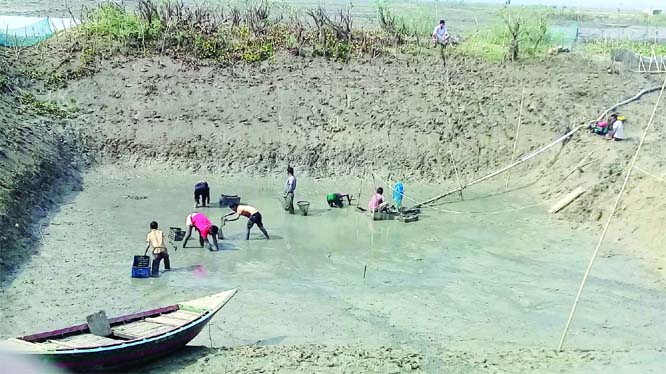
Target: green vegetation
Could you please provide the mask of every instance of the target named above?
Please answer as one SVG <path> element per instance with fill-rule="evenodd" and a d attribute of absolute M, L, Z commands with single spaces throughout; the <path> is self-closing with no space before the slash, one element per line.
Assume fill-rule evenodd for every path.
<path fill-rule="evenodd" d="M 577 21 L 603 19 L 611 20 L 613 13 L 592 15 L 564 8 L 536 7 L 498 7 L 471 5 L 461 2 L 423 3 L 399 3 L 380 0 L 376 3 L 362 3 L 358 5 L 341 0 L 333 0 L 333 6 L 345 7 L 335 12 L 328 8 L 319 7 L 311 0 L 312 8 L 303 8 L 307 3 L 295 8 L 280 2 L 270 3 L 266 0 L 244 0 L 228 3 L 223 7 L 209 8 L 202 6 L 190 8 L 175 0 L 139 0 L 136 10 L 132 11 L 111 2 L 103 3 L 83 16 L 83 24 L 75 33 L 76 43 L 72 43 L 74 68 L 45 76 L 55 85 L 67 79 L 92 75 L 103 60 L 117 53 L 136 55 L 162 54 L 195 62 L 207 61 L 222 64 L 246 63 L 251 64 L 272 59 L 276 53 L 286 52 L 301 57 L 322 57 L 342 62 L 361 56 L 373 57 L 403 53 L 419 56 L 424 54 L 437 55 L 432 47 L 431 33 L 439 14 L 456 14 L 459 18 L 476 21 L 463 26 L 449 22 L 454 35 L 454 46 L 442 52 L 446 55 L 462 55 L 497 62 L 512 60 L 528 60 L 546 55 L 550 48 L 557 45 L 570 46 L 577 36 Z M 649 45 L 638 43 L 598 42 L 580 49 L 589 53 L 606 53 L 615 48 L 624 47 L 645 53 Z M 664 16 L 646 16 L 631 13 L 631 17 L 645 18 L 654 24 L 666 20 Z M 359 28 L 355 22 L 363 23 L 363 19 L 370 22 Z M 459 27 L 467 27 L 466 32 L 460 32 Z"/>
<path fill-rule="evenodd" d="M 19 106 L 18 109 L 20 113 L 30 112 L 39 115 L 50 116 L 58 118 L 71 118 L 74 114 L 78 112 L 78 109 L 64 107 L 52 102 L 38 100 L 31 92 L 26 92 L 19 96 L 18 97 Z"/>
<path fill-rule="evenodd" d="M 380 54 L 384 44 L 380 41 L 389 37 L 374 34 L 361 30 L 353 30 L 349 12 L 341 11 L 333 17 L 320 7 L 299 12 L 293 9 L 282 9 L 282 14 L 271 16 L 272 6 L 266 0 L 248 1 L 242 7 L 232 4 L 229 8 L 219 9 L 199 8 L 193 9 L 185 7 L 179 2 L 167 1 L 139 0 L 137 12 L 132 12 L 114 3 L 103 3 L 85 16 L 80 37 L 83 44 L 81 62 L 82 70 L 79 75 L 84 75 L 94 64 L 96 56 L 117 52 L 132 53 L 141 52 L 146 54 L 155 53 L 167 54 L 177 57 L 193 57 L 227 63 L 241 62 L 254 63 L 271 59 L 276 51 L 282 50 L 301 56 L 307 55 L 328 57 L 347 62 L 353 52 Z M 379 41 L 380 45 L 370 44 L 370 40 Z"/>
<path fill-rule="evenodd" d="M 583 44 L 583 48 L 585 52 L 593 54 L 599 54 L 610 55 L 614 49 L 615 50 L 625 49 L 648 57 L 652 56 L 653 52 L 657 56 L 666 56 L 666 45 L 643 42 L 639 42 L 627 40 L 600 40 Z"/>

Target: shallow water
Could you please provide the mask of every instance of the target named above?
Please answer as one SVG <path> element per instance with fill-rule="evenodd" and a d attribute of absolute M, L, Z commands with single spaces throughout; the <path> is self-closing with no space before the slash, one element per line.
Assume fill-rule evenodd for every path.
<path fill-rule="evenodd" d="M 326 207 L 325 194 L 333 191 L 358 193 L 362 181 L 331 182 L 300 178 L 296 200 L 312 201 L 309 217 L 286 215 L 276 198 L 285 182 L 281 179 L 207 176 L 214 200 L 220 193 L 237 194 L 260 210 L 273 240 L 263 240 L 255 227 L 250 241 L 244 241 L 245 219 L 227 224 L 221 252 L 208 252 L 192 240 L 189 248 L 170 251 L 173 270 L 156 279 L 130 279 L 131 256 L 142 253 L 149 222 L 156 219 L 166 232 L 169 226 L 184 226 L 185 215 L 192 210 L 192 187 L 198 177 L 184 173 L 104 167 L 92 170 L 84 179 L 85 188 L 54 214 L 43 230 L 45 244 L 0 295 L 0 334 L 7 337 L 80 323 L 88 313 L 102 309 L 112 316 L 187 300 L 237 286 L 241 291 L 213 320 L 211 336 L 216 345 L 329 343 L 406 346 L 425 351 L 437 346 L 471 351 L 526 346 L 555 348 L 578 284 L 596 239 L 546 214 L 547 205 L 499 215 L 463 215 L 426 210 L 418 222 L 406 224 L 395 221 L 375 222 L 350 208 L 334 209 Z M 617 243 L 606 245 L 592 272 L 566 346 L 573 348 L 598 349 L 654 349 L 664 346 L 666 292 L 657 285 L 655 276 L 643 272 L 639 262 L 625 255 Z M 487 211 L 511 209 L 536 203 L 522 190 L 483 198 L 493 191 L 470 190 L 465 201 L 440 205 L 444 210 Z M 451 186 L 413 186 L 407 181 L 407 195 L 426 198 Z M 201 210 L 215 222 L 229 209 L 208 208 Z M 371 192 L 371 182 L 365 180 L 361 202 L 364 207 Z M 193 344 L 209 344 L 208 334 L 202 333 Z M 123 196 L 147 196 L 139 201 Z"/>

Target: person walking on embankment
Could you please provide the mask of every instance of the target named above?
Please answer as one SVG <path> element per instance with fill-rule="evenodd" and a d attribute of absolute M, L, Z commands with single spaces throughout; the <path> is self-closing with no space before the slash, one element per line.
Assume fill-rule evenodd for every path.
<path fill-rule="evenodd" d="M 287 170 L 288 174 L 288 178 L 285 184 L 284 191 L 284 209 L 291 214 L 295 214 L 294 205 L 293 203 L 294 199 L 294 195 L 297 181 L 294 175 L 294 170 L 292 166 L 288 166 Z"/>

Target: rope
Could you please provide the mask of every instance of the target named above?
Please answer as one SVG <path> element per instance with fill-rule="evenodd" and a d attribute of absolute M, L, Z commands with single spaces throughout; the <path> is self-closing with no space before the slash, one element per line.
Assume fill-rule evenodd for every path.
<path fill-rule="evenodd" d="M 522 157 L 510 164 L 494 172 L 463 185 L 455 189 L 415 205 L 418 208 L 433 202 L 449 195 L 463 190 L 468 187 L 479 183 L 505 172 L 542 153 L 559 143 L 564 142 L 581 129 L 588 126 L 585 123 L 576 127 L 564 135 L 550 143 L 528 155 Z M 630 98 L 612 106 L 602 113 L 596 121 L 601 121 L 607 114 L 620 106 L 625 105 L 633 101 L 637 100 L 644 95 L 658 90 L 662 87 L 653 87 L 642 91 Z M 587 122 L 592 124 L 593 121 Z"/>
<path fill-rule="evenodd" d="M 655 175 L 637 166 L 635 166 L 635 170 L 636 169 L 649 176 L 654 178 L 663 183 L 666 183 L 666 179 L 663 178 Z"/>
<path fill-rule="evenodd" d="M 558 351 L 561 351 L 563 345 L 582 293 L 584 287 L 594 262 L 600 249 L 601 245 L 604 240 L 613 217 L 619 205 L 629 179 L 634 168 L 639 154 L 654 120 L 655 115 L 666 87 L 666 78 L 662 85 L 660 93 L 647 126 L 645 129 L 635 153 L 631 161 L 622 186 L 618 194 L 612 209 L 604 226 L 596 246 L 583 277 L 576 296 L 558 346 Z"/>
<path fill-rule="evenodd" d="M 457 214 L 480 215 L 490 215 L 507 213 L 529 209 L 539 206 L 544 205 L 549 203 L 549 200 L 544 202 L 538 203 L 531 205 L 523 207 L 497 211 L 484 212 L 482 211 L 462 211 L 450 210 L 439 208 L 433 205 L 428 204 L 424 204 L 423 206 L 440 212 L 447 213 Z M 373 172 L 372 172 L 389 190 L 393 191 L 389 181 L 384 180 Z M 412 202 L 417 203 L 419 202 L 403 193 L 403 197 Z"/>

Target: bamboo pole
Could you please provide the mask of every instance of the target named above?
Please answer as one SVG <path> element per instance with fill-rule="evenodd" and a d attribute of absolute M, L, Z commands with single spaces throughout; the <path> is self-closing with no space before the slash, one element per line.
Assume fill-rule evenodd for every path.
<path fill-rule="evenodd" d="M 585 123 L 576 127 L 559 138 L 528 155 L 524 156 L 500 169 L 480 178 L 449 191 L 424 201 L 415 205 L 415 207 L 419 208 L 450 195 L 470 186 L 477 184 L 505 172 L 518 165 L 542 153 L 567 139 L 581 129 L 587 126 Z M 597 122 L 604 118 L 607 114 L 620 106 L 622 106 L 639 99 L 645 94 L 654 92 L 660 90 L 661 86 L 645 89 L 634 96 L 621 102 L 615 104 L 604 111 L 596 120 Z"/>
<path fill-rule="evenodd" d="M 650 129 L 653 123 L 656 112 L 662 98 L 664 90 L 666 87 L 666 78 L 661 87 L 660 93 L 648 123 L 645 129 L 635 153 L 634 154 L 631 161 L 623 183 L 610 213 L 602 231 L 596 246 L 582 279 L 563 332 L 557 350 L 561 351 L 567 334 L 569 329 L 582 293 L 592 267 L 608 230 L 613 217 L 618 207 L 631 175 L 636 163 L 637 159 Z"/>
<path fill-rule="evenodd" d="M 514 158 L 517 147 L 517 145 L 521 123 L 522 114 L 524 99 L 525 88 L 523 86 L 522 90 L 520 103 L 519 114 L 517 122 L 516 130 L 514 138 L 514 141 L 512 149 L 511 160 Z M 511 173 L 507 173 L 507 177 L 505 187 L 505 189 L 508 189 L 510 178 Z"/>
<path fill-rule="evenodd" d="M 458 184 L 461 188 L 460 192 L 459 190 L 459 195 L 461 200 L 465 200 L 464 199 L 462 191 L 463 184 L 457 167 L 455 159 L 454 159 L 452 151 L 449 151 L 449 155 L 452 162 L 456 178 L 457 185 Z"/>

